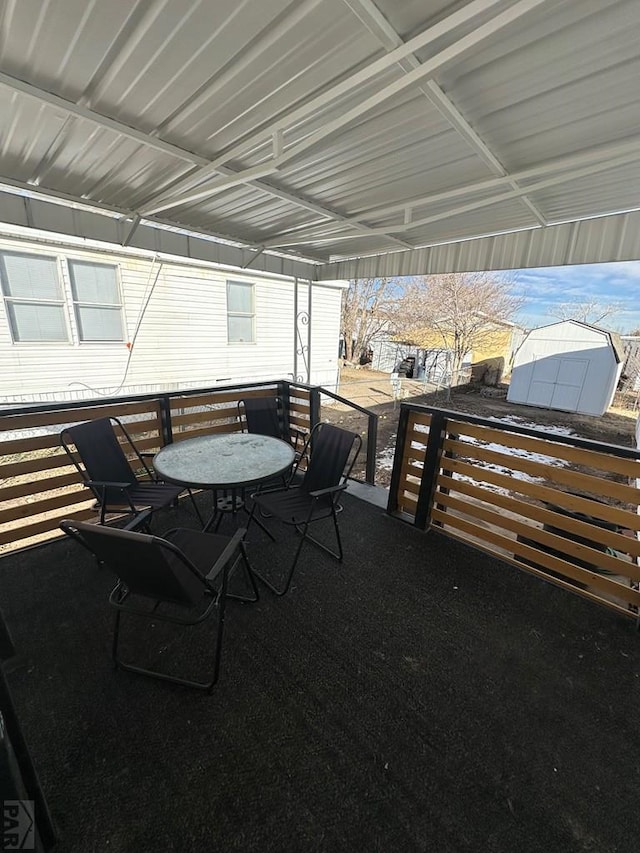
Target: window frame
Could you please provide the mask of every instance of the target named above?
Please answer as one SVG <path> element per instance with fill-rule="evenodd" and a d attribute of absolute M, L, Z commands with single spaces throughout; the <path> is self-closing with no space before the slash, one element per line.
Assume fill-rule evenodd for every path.
<path fill-rule="evenodd" d="M 255 283 L 227 278 L 226 285 L 227 332 L 227 345 L 256 345 L 256 318 L 255 295 Z M 230 310 L 230 290 L 233 286 L 237 286 L 250 289 L 251 299 L 251 311 L 247 312 L 237 311 Z M 234 318 L 251 319 L 251 340 L 242 340 L 232 339 L 230 332 L 230 320 Z"/>
<path fill-rule="evenodd" d="M 127 329 L 124 311 L 124 306 L 120 276 L 120 268 L 118 264 L 97 261 L 81 258 L 66 257 L 69 286 L 69 302 L 73 315 L 77 337 L 77 341 L 80 346 L 102 345 L 119 345 L 126 342 Z M 106 267 L 113 270 L 118 301 L 117 303 L 93 302 L 77 299 L 73 268 L 74 264 L 91 267 Z M 79 311 L 83 308 L 99 308 L 111 311 L 118 310 L 120 321 L 120 338 L 86 339 L 82 337 L 82 324 Z"/>
<path fill-rule="evenodd" d="M 43 345 L 47 346 L 56 345 L 70 345 L 73 341 L 67 307 L 67 300 L 59 256 L 52 254 L 6 249 L 1 249 L 0 254 L 0 291 L 2 295 L 6 318 L 13 345 L 26 346 Z M 43 299 L 35 297 L 14 296 L 7 292 L 11 287 L 5 261 L 5 257 L 9 255 L 24 258 L 37 258 L 54 262 L 58 299 Z M 65 338 L 55 339 L 35 339 L 21 340 L 17 335 L 11 305 L 43 305 L 57 307 L 61 309 L 63 327 L 65 334 Z"/>

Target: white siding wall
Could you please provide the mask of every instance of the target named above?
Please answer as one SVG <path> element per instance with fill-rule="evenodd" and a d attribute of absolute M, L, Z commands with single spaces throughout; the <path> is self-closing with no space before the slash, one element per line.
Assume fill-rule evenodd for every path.
<path fill-rule="evenodd" d="M 0 250 L 59 256 L 59 265 L 68 306 L 70 337 L 69 343 L 13 343 L 4 305 L 0 308 L 0 399 L 3 403 L 91 397 L 212 386 L 219 383 L 294 377 L 294 280 L 284 278 L 252 275 L 244 271 L 181 264 L 128 254 L 92 252 L 63 246 L 58 251 L 26 242 L 0 241 Z M 123 298 L 126 341 L 111 343 L 79 343 L 73 321 L 70 284 L 65 258 L 118 265 Z M 336 383 L 341 285 L 313 286 L 311 384 Z M 252 282 L 255 288 L 255 343 L 227 343 L 226 281 Z M 298 285 L 301 292 L 299 309 L 306 309 L 306 287 Z M 131 353 L 125 343 L 133 342 Z"/>

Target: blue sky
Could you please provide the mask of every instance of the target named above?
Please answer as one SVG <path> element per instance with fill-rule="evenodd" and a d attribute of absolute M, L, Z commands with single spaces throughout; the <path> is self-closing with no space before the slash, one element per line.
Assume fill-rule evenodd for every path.
<path fill-rule="evenodd" d="M 549 314 L 554 305 L 595 301 L 603 305 L 614 304 L 621 306 L 619 310 L 601 323 L 605 328 L 624 333 L 640 328 L 640 261 L 622 262 L 517 270 L 507 273 L 508 277 L 513 280 L 516 289 L 525 295 L 525 303 L 518 316 L 518 321 L 528 328 L 549 324 L 558 320 Z"/>

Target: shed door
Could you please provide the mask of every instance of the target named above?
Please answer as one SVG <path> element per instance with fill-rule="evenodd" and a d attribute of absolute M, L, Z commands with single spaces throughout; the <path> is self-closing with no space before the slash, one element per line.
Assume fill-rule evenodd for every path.
<path fill-rule="evenodd" d="M 566 411 L 576 411 L 582 390 L 586 379 L 589 363 L 588 359 L 581 359 L 554 357 L 534 357 L 534 362 L 531 382 L 528 397 L 528 402 L 533 405 L 538 405 Z"/>

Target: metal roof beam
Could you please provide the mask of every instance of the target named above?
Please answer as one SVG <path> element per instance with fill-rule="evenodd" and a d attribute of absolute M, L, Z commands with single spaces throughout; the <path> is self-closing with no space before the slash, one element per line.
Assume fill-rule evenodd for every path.
<path fill-rule="evenodd" d="M 358 221 L 367 218 L 378 218 L 396 213 L 402 214 L 404 227 L 408 229 L 426 221 L 414 219 L 413 212 L 416 208 L 434 204 L 472 194 L 508 186 L 511 182 L 538 179 L 538 183 L 522 188 L 516 186 L 512 193 L 499 193 L 481 202 L 478 206 L 482 206 L 516 196 L 518 192 L 529 193 L 553 184 L 547 182 L 541 183 L 541 179 L 559 171 L 564 173 L 555 177 L 553 183 L 560 183 L 640 159 L 640 142 L 635 139 L 625 143 L 596 148 L 585 152 L 545 163 L 505 176 L 499 176 L 382 208 L 370 209 L 359 213 Z M 282 238 L 291 232 L 302 239 L 299 244 L 328 236 L 327 228 L 318 227 L 305 231 L 298 228 L 283 232 L 279 243 L 274 239 L 264 244 L 270 247 L 294 244 Z M 437 215 L 437 220 L 455 214 L 453 210 Z M 389 226 L 384 229 L 385 233 L 392 233 L 397 226 Z M 411 216 L 407 217 L 407 209 L 412 212 Z"/>
<path fill-rule="evenodd" d="M 141 209 L 140 214 L 146 217 L 179 206 L 190 204 L 213 196 L 219 193 L 239 185 L 251 183 L 254 179 L 264 177 L 277 171 L 277 166 L 272 162 L 263 166 L 256 166 L 242 171 L 232 172 L 226 177 L 219 178 L 215 184 L 211 184 L 205 188 L 198 191 Z"/>
<path fill-rule="evenodd" d="M 142 132 L 122 123 L 97 113 L 89 108 L 51 93 L 4 73 L 0 71 L 0 84 L 44 104 L 62 110 L 69 116 L 89 121 L 100 127 L 114 132 L 139 143 L 193 164 L 197 166 L 210 163 L 207 159 Z M 216 169 L 216 173 L 230 179 L 226 182 L 218 182 L 209 189 L 195 194 L 197 198 L 212 196 L 218 192 L 239 184 L 248 184 L 264 192 L 330 219 L 341 221 L 347 219 L 336 212 L 295 195 L 250 178 L 251 169 L 242 173 L 225 166 Z M 156 207 L 145 208 L 141 215 L 147 217 L 180 204 L 189 202 L 176 201 L 171 204 L 161 204 Z M 255 173 L 265 175 L 278 171 L 274 161 L 268 165 L 257 167 Z M 411 248 L 410 244 L 396 238 L 391 238 L 401 248 Z M 368 227 L 353 220 L 353 226 L 366 231 Z M 24 187 L 36 189 L 36 184 Z M 67 196 L 68 201 L 77 201 L 71 197 Z M 57 195 L 52 191 L 48 191 L 50 195 Z"/>
<path fill-rule="evenodd" d="M 498 195 L 468 203 L 446 211 L 396 226 L 388 226 L 377 231 L 378 236 L 397 233 L 401 233 L 459 215 L 506 201 L 513 200 L 526 193 L 539 191 L 571 180 L 587 176 L 596 172 L 627 163 L 629 158 L 623 157 L 587 167 L 537 182 L 524 189 L 511 189 Z M 305 240 L 300 238 L 289 241 L 283 240 L 278 244 L 282 247 L 324 242 L 331 242 L 337 239 L 356 239 L 359 235 L 353 234 L 330 237 L 319 236 L 315 238 L 307 236 Z M 612 211 L 603 211 L 598 215 L 606 215 Z M 265 244 L 273 249 L 273 243 Z M 372 229 L 372 233 L 376 233 L 376 229 Z"/>
<path fill-rule="evenodd" d="M 174 196 L 191 189 L 197 183 L 220 172 L 220 166 L 249 153 L 261 145 L 272 140 L 274 133 L 284 132 L 333 102 L 394 65 L 406 56 L 451 32 L 502 1 L 503 0 L 473 0 L 466 6 L 414 37 L 410 41 L 388 54 L 373 62 L 355 74 L 309 100 L 256 133 L 248 137 L 225 151 L 207 165 L 182 180 L 173 187 L 171 191 Z M 535 5 L 546 0 L 524 0 Z M 151 203 L 158 199 L 150 198 Z"/>
<path fill-rule="evenodd" d="M 516 182 L 509 177 L 506 169 L 434 80 L 428 80 L 418 88 L 438 110 L 481 160 L 497 175 L 507 177 L 513 189 L 518 189 Z M 390 50 L 398 47 L 404 43 L 401 37 L 379 10 L 372 0 L 343 0 L 365 25 L 373 35 L 377 37 L 386 49 Z M 420 61 L 413 53 L 398 63 L 407 73 L 420 66 Z M 521 200 L 530 210 L 539 224 L 545 224 L 545 217 L 527 197 L 523 196 Z"/>
<path fill-rule="evenodd" d="M 404 224 L 380 229 L 379 234 L 398 233 L 444 219 L 514 198 L 525 193 L 536 192 L 568 181 L 585 177 L 600 171 L 626 164 L 629 160 L 630 156 L 621 156 L 623 157 L 610 159 L 602 163 L 594 164 L 533 183 L 527 187 L 509 191 L 484 199 L 478 200 L 444 212 L 412 221 L 408 226 Z M 603 211 L 598 215 L 605 215 L 610 211 Z M 640 152 L 636 152 L 636 158 L 640 156 Z"/>
<path fill-rule="evenodd" d="M 309 134 L 306 138 L 287 149 L 277 163 L 281 166 L 300 156 L 327 137 L 379 106 L 383 102 L 416 84 L 490 36 L 517 20 L 547 0 L 519 0 L 515 4 L 455 42 L 409 72 L 403 77 L 389 84 L 351 109 L 344 111 L 339 117 L 327 122 L 321 129 Z M 413 52 L 413 48 L 407 51 L 414 39 L 401 48 L 386 55 L 388 59 L 398 54 L 394 62 Z"/>
<path fill-rule="evenodd" d="M 498 175 L 505 175 L 507 171 L 471 126 L 433 80 L 428 80 L 418 87 L 428 100 L 433 103 L 489 168 L 493 172 Z M 405 44 L 402 38 L 380 11 L 372 0 L 342 0 L 367 28 L 380 42 L 386 50 L 391 51 Z M 420 66 L 420 62 L 413 52 L 396 63 L 407 73 Z"/>
<path fill-rule="evenodd" d="M 205 158 L 145 133 L 125 124 L 98 113 L 87 107 L 56 95 L 3 72 L 0 72 L 0 84 L 35 100 L 61 110 L 68 114 L 91 122 L 135 141 L 181 160 L 189 162 L 197 166 L 206 164 L 210 162 Z"/>
<path fill-rule="evenodd" d="M 545 162 L 511 174 L 506 176 L 491 178 L 468 184 L 455 188 L 383 207 L 366 209 L 357 213 L 358 218 L 387 216 L 395 212 L 404 211 L 407 206 L 414 208 L 477 192 L 499 187 L 507 183 L 509 178 L 519 182 L 525 180 L 536 179 L 552 173 L 598 163 L 603 163 L 606 167 L 606 160 L 626 158 L 627 163 L 640 158 L 640 137 L 626 142 L 598 147 L 572 155 Z"/>
<path fill-rule="evenodd" d="M 289 149 L 272 161 L 279 167 L 376 105 L 431 73 L 440 66 L 519 17 L 546 0 L 520 0 L 511 7 L 438 54 L 426 63 L 415 68 L 404 77 L 388 86 L 356 107 Z M 495 0 L 476 0 L 463 9 L 425 31 L 342 83 L 313 100 L 315 110 L 321 105 L 325 105 L 354 86 L 354 79 L 358 79 L 357 85 L 361 85 L 363 74 L 368 77 L 412 54 L 412 52 L 452 28 L 454 20 L 456 27 L 461 23 L 461 14 L 464 20 L 475 16 L 495 4 Z M 154 198 L 162 207 L 156 206 L 152 197 L 146 209 L 147 213 L 186 203 L 195 198 L 206 197 L 206 189 L 193 194 L 185 192 L 186 188 L 221 171 L 222 161 L 219 157 L 208 166 L 194 173 L 173 187 L 171 191 Z M 269 131 L 272 141 L 278 139 L 278 148 L 282 143 L 282 125 L 278 123 Z M 372 229 L 357 222 L 356 228 L 370 234 Z M 310 108 L 308 103 L 293 113 Z M 288 115 L 287 121 L 292 122 L 292 115 Z M 225 159 L 230 157 L 232 153 L 226 152 Z M 211 195 L 217 191 L 214 184 Z M 269 168 L 269 162 L 263 168 Z"/>

